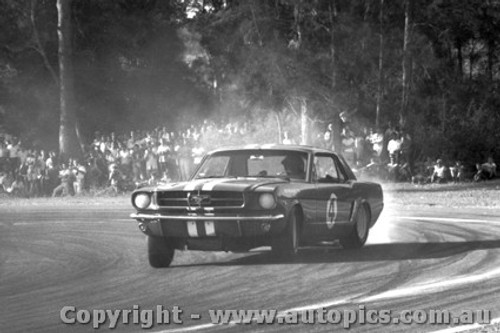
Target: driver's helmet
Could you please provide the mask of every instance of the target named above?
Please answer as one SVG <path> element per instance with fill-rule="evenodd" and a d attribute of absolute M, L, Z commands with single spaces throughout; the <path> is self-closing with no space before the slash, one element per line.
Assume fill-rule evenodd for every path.
<path fill-rule="evenodd" d="M 288 175 L 300 175 L 304 173 L 304 162 L 302 158 L 299 155 L 295 154 L 290 154 L 285 157 L 281 162 L 285 169 Z"/>

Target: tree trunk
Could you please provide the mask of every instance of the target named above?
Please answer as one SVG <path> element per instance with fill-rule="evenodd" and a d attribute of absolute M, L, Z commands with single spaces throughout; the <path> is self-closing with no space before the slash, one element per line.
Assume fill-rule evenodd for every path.
<path fill-rule="evenodd" d="M 63 159 L 70 157 L 77 157 L 79 151 L 76 136 L 75 123 L 74 97 L 73 84 L 74 79 L 73 75 L 71 59 L 72 54 L 71 37 L 71 0 L 57 0 L 58 18 L 58 33 L 59 47 L 58 51 L 59 59 L 60 102 L 60 118 L 59 141 L 59 152 Z"/>
<path fill-rule="evenodd" d="M 331 73 L 331 77 L 330 86 L 332 94 L 336 88 L 337 78 L 336 74 L 337 64 L 335 29 L 336 29 L 335 23 L 337 16 L 336 1 L 334 0 L 329 4 L 330 42 L 330 51 Z M 342 127 L 338 112 L 337 110 L 333 116 L 332 127 L 332 133 L 331 133 L 333 145 L 333 150 L 338 153 L 342 153 L 342 148 L 341 135 Z"/>
<path fill-rule="evenodd" d="M 281 144 L 283 143 L 283 134 L 282 125 L 279 112 L 275 111 L 275 115 L 278 128 L 278 143 Z"/>
<path fill-rule="evenodd" d="M 462 47 L 462 43 L 460 39 L 457 39 L 456 42 L 457 55 L 458 65 L 457 63 L 458 69 L 458 73 L 461 80 L 463 77 L 463 60 Z"/>
<path fill-rule="evenodd" d="M 342 130 L 342 126 L 340 117 L 337 115 L 333 120 L 332 127 L 333 131 L 332 135 L 333 145 L 333 150 L 338 153 L 342 153 L 342 139 L 341 134 Z"/>
<path fill-rule="evenodd" d="M 378 81 L 377 93 L 376 104 L 376 111 L 375 126 L 377 129 L 380 128 L 380 121 L 381 105 L 383 90 L 383 69 L 384 45 L 383 22 L 383 12 L 384 0 L 380 0 L 379 25 L 380 23 L 379 40 L 379 48 Z"/>
<path fill-rule="evenodd" d="M 329 7 L 330 32 L 330 51 L 331 73 L 331 89 L 334 90 L 336 86 L 336 59 L 335 36 L 335 19 L 337 14 L 336 12 L 335 5 L 335 1 L 333 1 L 333 2 Z"/>
<path fill-rule="evenodd" d="M 307 106 L 305 98 L 301 98 L 301 102 L 300 100 L 301 106 L 301 145 L 305 145 L 309 144 L 309 133 L 307 111 Z"/>
<path fill-rule="evenodd" d="M 399 123 L 402 128 L 405 125 L 409 98 L 409 92 L 411 72 L 411 53 L 409 48 L 411 41 L 411 14 L 412 0 L 405 0 L 405 22 L 404 35 L 403 56 L 402 73 L 403 71 L 402 80 L 403 85 L 402 94 L 402 98 L 400 111 L 399 118 Z"/>
<path fill-rule="evenodd" d="M 40 54 L 45 66 L 51 75 L 56 85 L 59 85 L 59 79 L 57 74 L 54 68 L 51 64 L 48 58 L 44 47 L 41 42 L 36 23 L 36 15 L 37 0 L 32 0 L 31 3 L 30 18 L 33 30 L 33 38 L 36 45 L 36 49 Z"/>
<path fill-rule="evenodd" d="M 444 134 L 446 126 L 446 113 L 447 103 L 445 93 L 443 93 L 442 96 L 442 100 L 441 119 L 441 132 Z"/>

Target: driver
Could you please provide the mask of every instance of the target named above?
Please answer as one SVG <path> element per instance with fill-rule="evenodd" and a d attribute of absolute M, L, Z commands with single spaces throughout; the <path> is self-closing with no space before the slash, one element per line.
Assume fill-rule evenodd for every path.
<path fill-rule="evenodd" d="M 281 162 L 285 170 L 287 176 L 291 177 L 289 178 L 305 179 L 304 164 L 304 163 L 303 159 L 299 156 L 295 154 L 293 154 L 286 156 Z"/>

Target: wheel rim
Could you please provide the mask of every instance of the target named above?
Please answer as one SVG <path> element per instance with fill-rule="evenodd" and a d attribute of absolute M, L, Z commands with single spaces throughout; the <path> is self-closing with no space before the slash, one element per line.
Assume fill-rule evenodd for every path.
<path fill-rule="evenodd" d="M 356 228 L 357 234 L 360 240 L 364 240 L 368 227 L 366 210 L 364 207 L 360 207 L 357 217 Z"/>

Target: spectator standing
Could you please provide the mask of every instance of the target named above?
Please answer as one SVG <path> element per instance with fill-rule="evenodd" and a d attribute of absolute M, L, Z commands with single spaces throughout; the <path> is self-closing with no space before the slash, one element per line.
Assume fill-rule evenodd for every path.
<path fill-rule="evenodd" d="M 434 183 L 444 183 L 446 180 L 446 175 L 447 169 L 445 165 L 443 163 L 441 159 L 437 159 L 436 163 L 434 166 L 434 170 L 431 176 L 431 182 Z"/>
<path fill-rule="evenodd" d="M 147 177 L 151 179 L 155 179 L 158 175 L 158 159 L 153 149 L 151 144 L 150 147 L 145 150 L 145 154 L 144 156 L 146 167 Z"/>
<path fill-rule="evenodd" d="M 46 168 L 46 194 L 49 195 L 53 192 L 53 189 L 57 186 L 58 182 L 58 171 L 56 167 L 58 163 L 57 159 L 56 154 L 54 151 L 50 151 L 48 157 L 45 162 Z"/>
<path fill-rule="evenodd" d="M 354 163 L 356 162 L 356 157 L 355 142 L 354 133 L 350 130 L 348 126 L 346 124 L 346 126 L 343 130 L 342 134 L 342 138 L 343 154 Z"/>
<path fill-rule="evenodd" d="M 289 133 L 288 131 L 284 131 L 283 134 L 283 138 L 282 143 L 284 144 L 291 145 L 295 144 L 295 142 L 294 140 L 290 138 Z"/>
<path fill-rule="evenodd" d="M 450 167 L 450 173 L 451 177 L 454 182 L 459 182 L 463 181 L 464 177 L 464 169 L 465 169 L 461 161 L 455 161 L 455 163 L 454 165 Z"/>
<path fill-rule="evenodd" d="M 383 140 L 384 142 L 383 133 L 380 131 L 376 131 L 375 132 L 373 128 L 370 128 L 368 138 L 367 136 L 367 141 L 371 144 L 373 152 L 375 153 L 377 157 L 380 157 L 383 149 Z"/>
<path fill-rule="evenodd" d="M 110 171 L 108 183 L 109 185 L 109 189 L 116 193 L 116 194 L 122 191 L 123 191 L 123 176 L 118 167 L 115 163 L 110 166 Z"/>
<path fill-rule="evenodd" d="M 402 143 L 400 138 L 398 137 L 397 133 L 392 133 L 389 141 L 387 145 L 387 149 L 389 156 L 391 165 L 392 164 L 399 164 L 399 156 L 401 152 L 401 147 Z"/>
<path fill-rule="evenodd" d="M 138 145 L 134 145 L 133 151 L 132 154 L 132 163 L 133 181 L 136 183 L 140 183 L 145 178 L 144 173 L 144 163 L 143 159 L 141 155 L 141 151 Z"/>
<path fill-rule="evenodd" d="M 402 130 L 400 133 L 400 141 L 401 143 L 400 148 L 401 150 L 400 155 L 401 159 L 405 162 L 402 163 L 407 163 L 411 170 L 413 166 L 413 165 L 411 157 L 412 153 L 411 154 L 412 147 L 412 139 L 408 132 Z"/>
<path fill-rule="evenodd" d="M 124 174 L 129 178 L 131 178 L 132 174 L 132 156 L 133 150 L 129 150 L 129 149 L 125 147 L 121 147 L 120 151 L 119 152 L 119 163 Z"/>
<path fill-rule="evenodd" d="M 324 132 L 322 139 L 321 146 L 326 149 L 333 150 L 332 148 L 333 148 L 332 132 L 328 129 Z M 284 141 L 283 143 L 285 143 Z"/>
<path fill-rule="evenodd" d="M 86 167 L 79 161 L 75 159 L 74 164 L 72 169 L 74 176 L 75 181 L 73 182 L 74 192 L 77 195 L 81 194 L 85 187 L 85 179 L 87 171 Z"/>
<path fill-rule="evenodd" d="M 61 168 L 59 172 L 60 184 L 56 187 L 54 189 L 52 193 L 52 197 L 55 197 L 60 195 L 65 196 L 71 195 L 72 193 L 73 187 L 74 175 L 69 167 L 64 163 L 62 163 Z"/>
<path fill-rule="evenodd" d="M 13 140 L 11 144 L 7 146 L 7 148 L 10 152 L 10 160 L 11 164 L 15 170 L 21 163 L 20 157 L 21 147 L 21 141 L 16 139 L 17 138 L 13 138 Z"/>
<path fill-rule="evenodd" d="M 186 138 L 183 139 L 183 144 L 179 147 L 178 152 L 178 157 L 180 173 L 181 180 L 185 181 L 186 180 L 190 177 L 192 169 L 192 150 L 191 146 Z"/>
<path fill-rule="evenodd" d="M 396 129 L 393 125 L 391 121 L 389 121 L 386 129 L 383 134 L 383 140 L 381 156 L 382 160 L 386 160 L 389 156 L 388 155 L 387 146 L 388 148 L 388 143 L 393 137 L 393 135 L 397 135 L 398 134 Z"/>
<path fill-rule="evenodd" d="M 169 146 L 167 138 L 163 137 L 162 137 L 160 142 L 161 142 L 157 149 L 158 160 L 159 168 L 160 173 L 163 174 L 167 169 L 167 164 L 168 156 L 170 153 L 171 148 Z"/>
<path fill-rule="evenodd" d="M 36 163 L 40 171 L 41 176 L 40 179 L 40 195 L 44 196 L 49 194 L 49 191 L 47 190 L 48 184 L 48 178 L 46 164 L 45 162 L 47 158 L 47 156 L 46 152 L 42 149 L 38 154 Z"/>
<path fill-rule="evenodd" d="M 88 165 L 87 179 L 90 186 L 95 188 L 98 187 L 103 186 L 106 180 L 107 176 L 106 160 L 100 150 L 96 146 L 93 151 L 92 149 L 88 160 L 89 164 Z"/>

